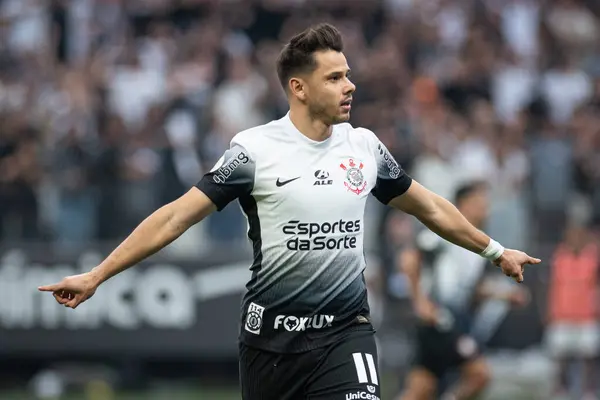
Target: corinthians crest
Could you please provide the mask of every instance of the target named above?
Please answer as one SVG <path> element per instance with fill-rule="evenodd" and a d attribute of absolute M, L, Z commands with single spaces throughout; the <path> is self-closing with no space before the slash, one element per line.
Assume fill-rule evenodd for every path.
<path fill-rule="evenodd" d="M 358 195 L 363 192 L 366 187 L 367 183 L 364 178 L 362 170 L 365 165 L 360 161 L 358 165 L 354 159 L 350 158 L 347 162 L 339 164 L 340 166 L 346 173 L 346 180 L 343 182 L 349 192 L 350 191 Z"/>

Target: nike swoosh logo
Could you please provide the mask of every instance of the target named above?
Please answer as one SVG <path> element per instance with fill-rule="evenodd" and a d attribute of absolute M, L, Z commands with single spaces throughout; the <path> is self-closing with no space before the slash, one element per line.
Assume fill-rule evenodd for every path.
<path fill-rule="evenodd" d="M 300 178 L 301 177 L 297 177 L 284 181 L 280 181 L 280 178 L 277 179 L 276 184 L 277 187 L 281 187 L 287 184 Z"/>

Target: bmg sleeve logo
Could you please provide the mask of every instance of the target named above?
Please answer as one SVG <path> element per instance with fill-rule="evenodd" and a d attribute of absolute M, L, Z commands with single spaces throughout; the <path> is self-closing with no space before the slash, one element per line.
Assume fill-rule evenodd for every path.
<path fill-rule="evenodd" d="M 264 307 L 261 306 L 254 303 L 250 303 L 248 307 L 248 312 L 246 316 L 245 326 L 245 330 L 249 332 L 255 334 L 259 336 L 263 322 L 263 317 Z"/>
<path fill-rule="evenodd" d="M 223 158 L 224 163 L 218 168 L 214 174 L 213 178 L 214 182 L 218 184 L 222 184 L 226 182 L 229 178 L 239 166 L 247 164 L 250 160 L 246 153 L 241 151 L 229 159 Z"/>
<path fill-rule="evenodd" d="M 401 174 L 401 170 L 398 164 L 393 157 L 385 147 L 380 143 L 378 146 L 379 155 L 383 158 L 383 162 L 386 164 L 388 171 L 389 176 L 393 179 L 397 179 Z"/>

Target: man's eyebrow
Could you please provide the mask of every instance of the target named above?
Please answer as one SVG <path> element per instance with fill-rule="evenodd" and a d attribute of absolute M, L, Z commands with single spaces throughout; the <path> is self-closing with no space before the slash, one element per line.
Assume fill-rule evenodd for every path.
<path fill-rule="evenodd" d="M 345 70 L 339 70 L 331 71 L 326 74 L 326 76 L 331 77 L 339 75 L 344 75 L 344 72 L 346 75 L 350 75 L 351 74 L 351 70 L 352 69 L 348 68 L 344 71 Z"/>

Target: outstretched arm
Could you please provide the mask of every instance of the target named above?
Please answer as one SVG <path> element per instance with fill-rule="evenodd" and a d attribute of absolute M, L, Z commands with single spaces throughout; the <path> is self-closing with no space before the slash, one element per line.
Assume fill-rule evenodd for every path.
<path fill-rule="evenodd" d="M 217 209 L 213 202 L 202 192 L 194 187 L 178 199 L 160 208 L 148 217 L 98 266 L 90 271 L 99 285 L 111 277 L 138 263 L 162 249 L 179 237 L 192 226 L 201 221 Z"/>
<path fill-rule="evenodd" d="M 75 308 L 94 294 L 100 284 L 162 249 L 176 239 L 190 227 L 203 219 L 215 210 L 221 210 L 234 199 L 250 194 L 253 188 L 254 180 L 255 164 L 248 151 L 233 139 L 230 147 L 209 173 L 204 175 L 198 183 L 185 194 L 175 201 L 160 208 L 142 222 L 121 245 L 116 248 L 102 263 L 91 271 L 83 274 L 67 277 L 58 283 L 39 287 L 39 290 L 51 292 L 59 303 L 71 308 Z"/>
<path fill-rule="evenodd" d="M 216 210 L 215 204 L 202 192 L 196 188 L 192 188 L 185 194 L 178 199 L 158 209 L 143 221 L 137 227 L 102 263 L 87 273 L 64 278 L 60 283 L 38 287 L 40 291 L 53 292 L 54 296 L 58 302 L 74 309 L 78 305 L 92 296 L 100 284 L 157 252 L 175 240 L 193 225 L 197 223 Z"/>
<path fill-rule="evenodd" d="M 523 269 L 526 264 L 537 264 L 542 261 L 517 250 L 505 249 L 498 243 L 494 241 L 487 235 L 470 224 L 451 202 L 428 190 L 417 182 L 413 180 L 407 190 L 402 194 L 392 199 L 388 204 L 394 207 L 414 216 L 432 231 L 446 240 L 466 249 L 481 255 L 502 268 L 503 273 L 514 278 L 518 282 L 523 282 Z"/>
<path fill-rule="evenodd" d="M 414 216 L 422 222 L 428 228 L 446 240 L 471 251 L 479 254 L 487 247 L 490 241 L 490 237 L 473 226 L 467 220 L 451 202 L 425 188 L 417 182 L 413 180 L 408 190 L 402 195 L 395 198 L 390 201 L 389 205 Z"/>
<path fill-rule="evenodd" d="M 469 223 L 465 217 L 460 213 L 452 203 L 438 195 L 428 190 L 408 176 L 381 141 L 371 132 L 370 137 L 372 141 L 374 158 L 377 165 L 377 178 L 372 193 L 381 203 L 392 206 L 414 216 L 432 231 L 448 241 L 481 255 L 501 267 L 503 273 L 514 278 L 518 282 L 522 282 L 524 265 L 541 263 L 539 259 L 531 257 L 521 251 L 506 249 Z"/>

